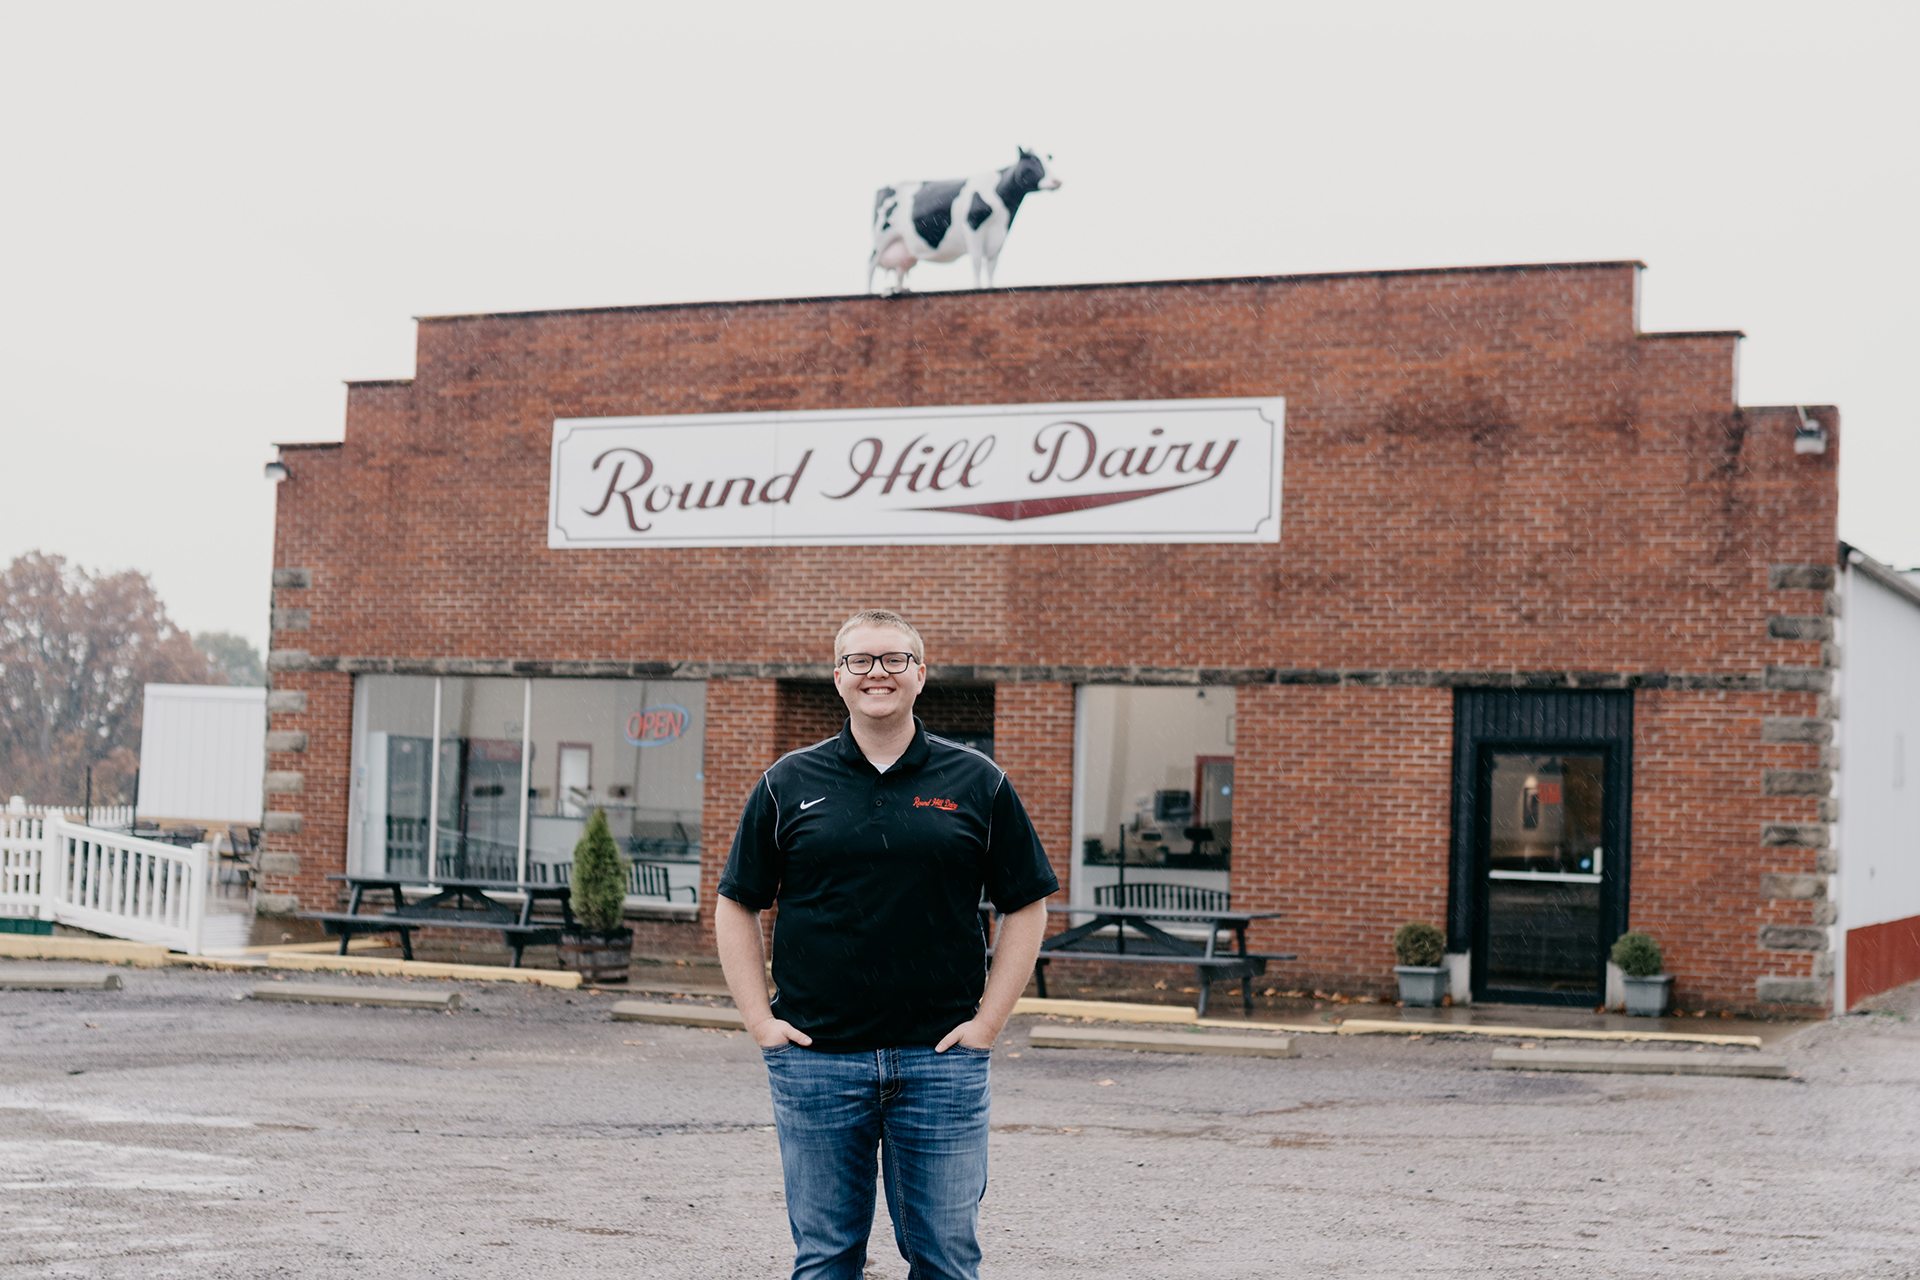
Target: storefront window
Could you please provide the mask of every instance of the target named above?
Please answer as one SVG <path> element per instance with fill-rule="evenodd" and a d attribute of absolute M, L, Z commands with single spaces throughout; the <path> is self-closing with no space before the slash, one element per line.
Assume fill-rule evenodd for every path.
<path fill-rule="evenodd" d="M 357 680 L 349 867 L 360 875 L 389 875 L 423 884 L 437 877 L 566 883 L 574 849 L 592 811 L 601 808 L 628 859 L 657 866 L 666 879 L 635 869 L 630 902 L 667 902 L 688 905 L 697 898 L 703 785 L 705 685 L 697 681 L 659 681 L 366 676 Z"/>
<path fill-rule="evenodd" d="M 694 681 L 536 679 L 532 682 L 531 761 L 529 786 L 528 877 L 536 881 L 565 880 L 570 870 L 573 850 L 593 809 L 605 810 L 614 837 L 630 860 L 664 867 L 673 901 L 689 901 L 685 888 L 697 889 L 703 795 L 705 685 Z M 644 882 L 636 870 L 635 888 Z"/>
<path fill-rule="evenodd" d="M 428 875 L 429 823 L 433 770 L 435 678 L 407 676 L 362 676 L 356 682 L 355 751 L 350 822 L 350 868 L 358 874 L 423 879 Z"/>
<path fill-rule="evenodd" d="M 1160 688 L 1085 686 L 1078 691 L 1075 825 L 1078 856 L 1072 883 L 1072 901 L 1092 903 L 1113 895 L 1119 882 L 1186 884 L 1227 890 L 1233 830 L 1233 731 L 1235 700 L 1232 688 Z"/>
<path fill-rule="evenodd" d="M 441 678 L 440 707 L 437 874 L 455 878 L 511 880 L 519 879 L 523 733 L 527 681 L 515 678 Z"/>

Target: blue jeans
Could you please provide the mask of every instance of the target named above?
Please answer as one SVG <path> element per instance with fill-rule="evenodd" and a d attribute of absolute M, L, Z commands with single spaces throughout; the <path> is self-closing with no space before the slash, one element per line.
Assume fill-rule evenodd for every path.
<path fill-rule="evenodd" d="M 910 1280 L 973 1280 L 979 1274 L 978 1207 L 986 1188 L 989 1121 L 989 1052 L 957 1046 L 938 1054 L 925 1046 L 845 1053 L 819 1052 L 792 1044 L 763 1052 L 769 1076 L 796 1259 L 792 1280 L 860 1280 L 874 1211 L 876 1173 L 881 1173 L 898 1249 L 910 1264 Z"/>

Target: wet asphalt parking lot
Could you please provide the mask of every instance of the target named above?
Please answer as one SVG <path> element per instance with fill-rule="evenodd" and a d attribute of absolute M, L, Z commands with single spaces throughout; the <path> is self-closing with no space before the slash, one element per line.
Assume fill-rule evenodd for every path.
<path fill-rule="evenodd" d="M 0 995 L 0 1277 L 784 1277 L 790 1257 L 763 1066 L 745 1035 L 610 1021 L 612 996 L 505 985 L 294 975 L 288 980 L 460 992 L 467 1007 L 451 1012 L 259 1003 L 241 998 L 269 974 L 126 969 L 121 991 Z M 1017 1018 L 996 1050 L 992 1180 L 981 1216 L 989 1276 L 1282 1277 L 1920 1277 L 1920 989 L 1905 988 L 1876 1011 L 1813 1026 L 1770 1048 L 1797 1073 L 1794 1080 L 1514 1073 L 1488 1067 L 1496 1039 L 1298 1036 L 1299 1057 L 1289 1061 L 1032 1049 Z M 881 1210 L 867 1274 L 905 1276 Z M 17 972 L 75 967 L 0 961 Z"/>

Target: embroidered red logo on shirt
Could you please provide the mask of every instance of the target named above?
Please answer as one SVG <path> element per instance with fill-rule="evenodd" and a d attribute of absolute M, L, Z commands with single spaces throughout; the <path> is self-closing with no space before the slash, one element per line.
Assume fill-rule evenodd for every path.
<path fill-rule="evenodd" d="M 945 811 L 956 811 L 958 807 L 957 803 L 949 799 L 940 798 L 924 799 L 916 795 L 913 801 L 913 807 L 932 807 Z"/>

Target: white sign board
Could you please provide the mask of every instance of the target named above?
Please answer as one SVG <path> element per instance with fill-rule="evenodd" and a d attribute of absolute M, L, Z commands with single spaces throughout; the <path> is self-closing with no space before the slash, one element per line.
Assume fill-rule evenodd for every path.
<path fill-rule="evenodd" d="M 549 521 L 550 548 L 987 543 L 1278 542 L 1279 535 L 1284 400 L 1272 398 L 923 408 L 555 420 L 552 444 Z"/>

